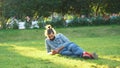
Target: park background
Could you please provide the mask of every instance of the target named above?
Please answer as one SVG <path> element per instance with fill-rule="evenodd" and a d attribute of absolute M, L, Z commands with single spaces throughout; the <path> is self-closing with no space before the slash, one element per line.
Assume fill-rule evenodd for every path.
<path fill-rule="evenodd" d="M 118 0 L 0 0 L 0 68 L 81 68 L 120 68 L 120 15 L 120 1 Z M 62 33 L 67 36 L 70 40 L 76 43 L 81 47 L 87 51 L 91 52 L 95 52 L 99 55 L 99 59 L 95 60 L 86 60 L 81 58 L 77 58 L 58 55 L 52 56 L 47 55 L 44 43 L 45 36 L 44 35 L 44 27 L 46 24 L 50 24 L 56 29 L 57 33 Z"/>

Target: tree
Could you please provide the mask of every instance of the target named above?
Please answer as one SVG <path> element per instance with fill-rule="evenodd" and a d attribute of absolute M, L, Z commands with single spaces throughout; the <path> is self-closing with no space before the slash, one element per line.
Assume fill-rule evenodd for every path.
<path fill-rule="evenodd" d="M 86 0 L 88 1 L 84 0 L 1 0 L 3 5 L 2 7 L 3 9 L 2 8 L 3 13 L 6 18 L 13 16 L 19 16 L 17 17 L 21 18 L 28 15 L 28 16 L 32 16 L 36 15 L 41 16 L 49 16 L 51 13 L 56 12 L 64 14 L 68 13 L 79 14 L 83 14 L 87 16 L 89 16 L 92 12 L 92 14 L 96 14 L 96 15 L 104 13 L 119 13 L 120 9 L 119 10 L 120 6 L 119 7 L 120 3 L 119 0 Z"/>
<path fill-rule="evenodd" d="M 110 13 L 119 13 L 120 11 L 120 0 L 106 0 L 104 4 L 106 5 L 103 6 L 105 10 L 105 12 Z"/>

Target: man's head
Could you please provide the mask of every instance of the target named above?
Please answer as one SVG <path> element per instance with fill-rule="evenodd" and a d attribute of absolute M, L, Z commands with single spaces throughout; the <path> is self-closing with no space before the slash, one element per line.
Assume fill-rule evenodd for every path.
<path fill-rule="evenodd" d="M 46 28 L 45 32 L 45 36 L 51 40 L 54 40 L 56 32 L 54 29 L 54 27 L 53 29 L 51 25 L 47 25 Z"/>

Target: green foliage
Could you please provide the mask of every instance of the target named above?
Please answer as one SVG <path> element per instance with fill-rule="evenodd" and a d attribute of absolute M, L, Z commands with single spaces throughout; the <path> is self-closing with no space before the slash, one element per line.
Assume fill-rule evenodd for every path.
<path fill-rule="evenodd" d="M 3 16 L 8 17 L 6 18 L 13 16 L 19 16 L 17 17 L 22 18 L 24 16 L 33 16 L 37 11 L 39 17 L 40 16 L 49 16 L 52 12 L 56 12 L 64 14 L 69 13 L 73 13 L 82 15 L 83 14 L 87 16 L 91 13 L 94 14 L 98 15 L 96 14 L 110 13 L 119 13 L 120 9 L 119 8 L 119 0 L 113 0 L 115 1 L 109 0 L 87 0 L 89 1 L 81 0 L 73 0 L 75 1 L 69 0 L 3 0 L 5 1 L 1 1 L 0 4 L 1 6 L 2 4 L 2 10 L 3 8 L 2 12 Z"/>
<path fill-rule="evenodd" d="M 74 26 L 90 26 L 103 25 L 108 25 L 115 24 L 119 25 L 120 23 L 119 24 L 120 20 L 120 16 L 110 19 L 112 18 L 110 18 L 107 20 L 106 20 L 101 16 L 96 16 L 98 17 L 85 18 L 81 18 L 77 17 L 79 18 L 73 18 L 75 19 L 71 22 L 73 23 L 69 23 L 69 26 L 73 27 Z"/>
<path fill-rule="evenodd" d="M 31 24 L 31 22 L 25 22 L 25 28 L 28 29 L 30 28 Z"/>
<path fill-rule="evenodd" d="M 120 3 L 119 0 L 107 0 L 103 2 L 106 3 L 104 4 L 105 6 L 103 6 L 105 11 L 109 13 L 119 13 L 120 12 L 120 9 L 119 10 L 120 6 L 119 7 Z M 106 5 L 105 4 L 106 4 Z"/>
<path fill-rule="evenodd" d="M 106 22 L 105 21 L 103 18 L 104 17 L 98 16 L 96 18 L 95 16 L 93 20 L 92 18 L 92 21 L 93 25 L 100 25 Z"/>
<path fill-rule="evenodd" d="M 112 18 L 111 18 L 109 22 L 111 23 L 109 24 L 120 24 L 120 16 Z"/>
<path fill-rule="evenodd" d="M 14 21 L 13 28 L 14 29 L 18 29 L 18 24 L 15 22 Z"/>
<path fill-rule="evenodd" d="M 88 26 L 92 25 L 115 24 L 119 24 L 120 19 L 119 18 L 119 17 L 115 19 L 105 20 L 103 18 L 99 17 L 99 15 L 103 15 L 107 13 L 109 14 L 116 13 L 120 13 L 120 5 L 119 7 L 120 3 L 119 0 L 113 0 L 115 1 L 109 0 L 87 0 L 89 1 L 81 0 L 73 0 L 75 1 L 69 0 L 4 0 L 0 1 L 0 13 L 1 17 L 5 18 L 6 19 L 10 18 L 11 17 L 16 16 L 17 19 L 23 19 L 27 16 L 30 16 L 31 18 L 31 19 L 38 16 L 40 17 L 44 16 L 42 17 L 48 17 L 55 12 L 60 13 L 62 15 L 71 14 L 75 15 L 77 14 L 78 16 L 85 15 L 86 17 L 93 16 L 93 18 L 84 18 L 86 19 L 78 18 L 74 18 L 74 21 L 73 19 L 71 24 L 70 22 L 67 26 L 81 26 L 88 25 Z M 62 18 L 61 20 L 53 21 L 49 21 L 45 23 L 39 23 L 40 28 L 41 27 L 44 27 L 45 24 L 51 24 L 57 27 L 65 27 L 66 25 L 65 21 Z M 5 26 L 3 25 L 7 23 L 6 22 L 2 22 L 3 29 Z M 30 26 L 26 24 L 27 29 Z M 94 17 L 95 14 L 98 17 Z"/>
<path fill-rule="evenodd" d="M 0 29 L 6 29 L 6 19 L 3 17 L 1 17 L 0 20 Z"/>

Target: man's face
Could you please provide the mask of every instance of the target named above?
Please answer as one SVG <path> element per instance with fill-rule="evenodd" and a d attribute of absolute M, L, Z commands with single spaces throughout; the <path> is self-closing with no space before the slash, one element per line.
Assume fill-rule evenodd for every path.
<path fill-rule="evenodd" d="M 55 37 L 54 33 L 52 33 L 48 35 L 48 37 L 49 39 L 53 39 Z"/>

